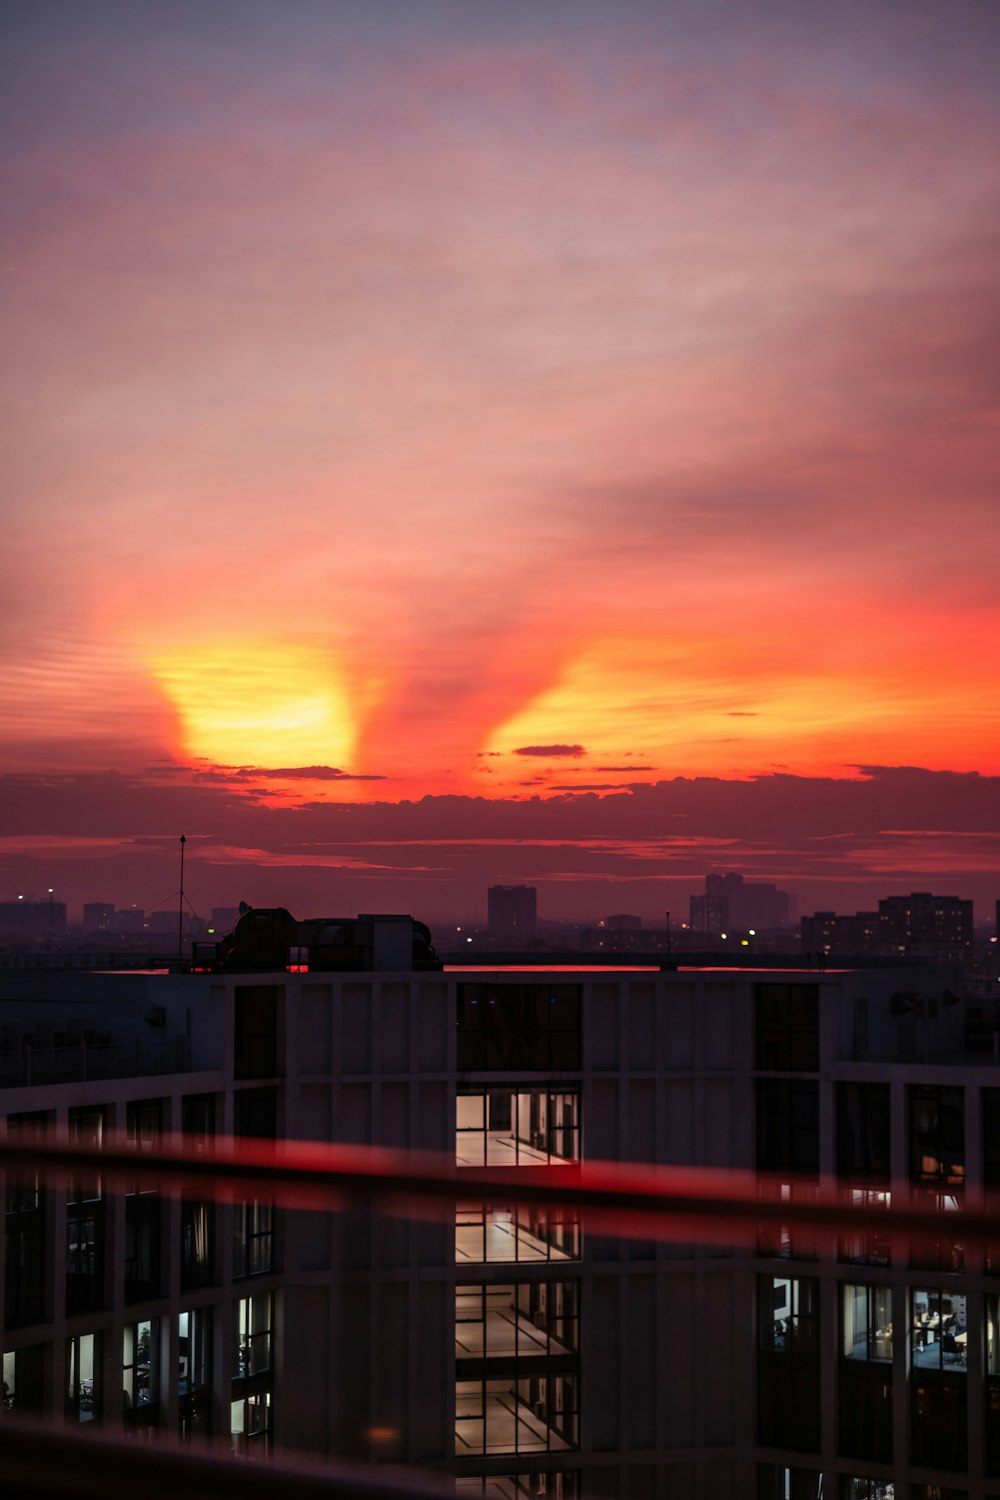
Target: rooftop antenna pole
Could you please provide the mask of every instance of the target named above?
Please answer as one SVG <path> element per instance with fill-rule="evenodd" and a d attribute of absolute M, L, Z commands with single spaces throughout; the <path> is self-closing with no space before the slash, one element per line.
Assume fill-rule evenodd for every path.
<path fill-rule="evenodd" d="M 186 838 L 182 833 L 180 837 L 180 880 L 179 903 L 178 932 L 178 962 L 182 962 L 183 952 L 184 879 L 184 857 Z"/>
<path fill-rule="evenodd" d="M 672 959 L 671 949 L 671 915 L 669 909 L 666 912 L 666 951 L 668 963 Z"/>

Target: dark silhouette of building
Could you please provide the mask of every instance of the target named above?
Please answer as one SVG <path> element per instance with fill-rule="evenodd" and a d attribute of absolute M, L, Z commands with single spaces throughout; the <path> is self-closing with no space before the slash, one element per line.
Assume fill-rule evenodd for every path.
<path fill-rule="evenodd" d="M 537 929 L 537 893 L 535 887 L 522 885 L 508 886 L 499 885 L 488 888 L 488 925 L 491 936 L 509 938 L 532 938 Z"/>
<path fill-rule="evenodd" d="M 801 918 L 802 952 L 830 957 L 860 957 L 875 956 L 879 953 L 880 921 L 879 912 L 859 912 L 852 915 L 839 915 L 829 910 Z"/>
<path fill-rule="evenodd" d="M 883 953 L 911 957 L 923 957 L 943 961 L 960 961 L 972 953 L 974 935 L 973 902 L 952 896 L 940 896 L 924 892 L 915 892 L 908 895 L 892 896 L 879 901 L 880 948 Z"/>
<path fill-rule="evenodd" d="M 792 901 L 788 893 L 771 884 L 762 882 L 746 882 L 741 874 L 731 873 L 726 875 L 710 874 L 705 877 L 705 894 L 692 896 L 690 900 L 690 926 L 693 931 L 713 936 L 720 936 L 731 931 L 741 933 L 752 929 L 761 931 L 788 926 Z"/>
<path fill-rule="evenodd" d="M 65 936 L 67 921 L 66 902 L 53 900 L 51 896 L 45 901 L 34 901 L 19 899 L 0 903 L 0 935 L 14 940 L 35 941 Z"/>
<path fill-rule="evenodd" d="M 82 914 L 84 931 L 88 933 L 110 931 L 114 921 L 115 913 L 114 903 L 100 902 L 88 902 L 83 905 Z"/>
<path fill-rule="evenodd" d="M 877 911 L 862 911 L 848 916 L 825 911 L 801 918 L 802 950 L 807 953 L 843 958 L 879 957 L 888 958 L 921 958 L 939 962 L 962 962 L 971 956 L 973 949 L 973 902 L 952 896 L 937 896 L 930 893 L 913 893 L 903 896 L 893 896 L 880 900 Z"/>

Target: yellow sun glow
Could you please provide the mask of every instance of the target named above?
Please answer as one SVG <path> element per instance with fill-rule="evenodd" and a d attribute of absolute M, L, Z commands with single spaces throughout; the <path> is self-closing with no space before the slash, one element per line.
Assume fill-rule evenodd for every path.
<path fill-rule="evenodd" d="M 307 644 L 237 642 L 190 648 L 156 658 L 153 672 L 180 717 L 185 752 L 220 764 L 291 768 L 308 765 L 350 766 L 357 730 L 336 666 L 329 653 Z"/>

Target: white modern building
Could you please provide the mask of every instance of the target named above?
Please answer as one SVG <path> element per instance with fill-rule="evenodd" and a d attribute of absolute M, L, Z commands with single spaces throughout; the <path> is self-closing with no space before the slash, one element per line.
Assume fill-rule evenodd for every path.
<path fill-rule="evenodd" d="M 2 1338 L 5 1407 L 68 1419 L 226 1439 L 238 1453 L 292 1450 L 413 1465 L 478 1492 L 567 1496 L 917 1499 L 1000 1496 L 1000 1247 L 968 1248 L 948 1217 L 1000 1190 L 1000 1068 L 989 1054 L 966 1055 L 954 977 L 937 970 L 440 970 L 400 966 L 399 928 L 375 920 L 365 968 L 340 969 L 328 927 L 250 970 L 181 974 L 0 973 L 0 1120 L 20 1137 L 61 1129 L 96 1148 L 108 1132 L 124 1133 L 136 1148 L 136 1178 L 125 1195 L 106 1192 L 99 1169 L 58 1191 L 28 1173 L 8 1176 Z M 838 1182 L 846 1200 L 937 1206 L 941 1229 L 903 1251 L 886 1236 L 806 1233 L 793 1224 L 763 1230 L 757 1245 L 719 1248 L 583 1233 L 572 1210 L 515 1209 L 508 1196 L 460 1199 L 448 1220 L 383 1216 L 364 1206 L 334 1214 L 274 1209 L 265 1197 L 231 1206 L 177 1200 L 142 1178 L 141 1154 L 180 1130 L 195 1153 L 218 1134 L 380 1145 L 441 1154 L 469 1172 L 583 1160 L 759 1168 L 780 1201 Z"/>

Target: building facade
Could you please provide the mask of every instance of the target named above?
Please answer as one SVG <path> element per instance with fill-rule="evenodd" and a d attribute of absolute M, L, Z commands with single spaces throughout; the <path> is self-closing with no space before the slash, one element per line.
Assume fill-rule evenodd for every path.
<path fill-rule="evenodd" d="M 879 934 L 882 953 L 927 958 L 942 962 L 957 962 L 971 956 L 974 938 L 973 902 L 953 896 L 940 896 L 925 892 L 915 892 L 908 895 L 887 897 L 879 902 Z"/>
<path fill-rule="evenodd" d="M 692 931 L 715 937 L 784 928 L 789 925 L 792 897 L 769 882 L 746 882 L 741 874 L 730 873 L 725 875 L 710 874 L 705 877 L 705 893 L 690 897 L 690 927 Z"/>
<path fill-rule="evenodd" d="M 292 968 L 209 974 L 0 975 L 0 1106 L 6 1131 L 22 1136 L 61 1130 L 95 1149 L 113 1131 L 136 1150 L 136 1180 L 112 1196 L 95 1170 L 59 1190 L 25 1172 L 7 1176 L 2 1343 L 6 1406 L 68 1419 L 226 1439 L 239 1454 L 293 1450 L 411 1464 L 478 1493 L 648 1497 L 1000 1496 L 1000 1251 L 963 1245 L 959 1209 L 1000 1193 L 1000 1071 L 962 1053 L 963 1011 L 939 971 L 589 970 L 315 971 L 298 949 Z M 788 1202 L 836 1182 L 846 1202 L 915 1203 L 938 1209 L 939 1228 L 905 1248 L 883 1235 L 817 1235 L 779 1222 L 748 1246 L 691 1245 L 587 1231 L 573 1211 L 517 1208 L 502 1181 L 490 1200 L 460 1197 L 446 1220 L 410 1219 L 359 1206 L 336 1214 L 274 1209 L 265 1195 L 225 1206 L 161 1195 L 142 1173 L 142 1154 L 178 1130 L 196 1153 L 218 1135 L 353 1143 L 431 1152 L 469 1173 L 593 1160 L 759 1169 L 764 1194 Z"/>

